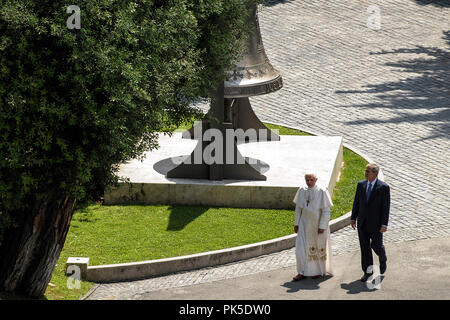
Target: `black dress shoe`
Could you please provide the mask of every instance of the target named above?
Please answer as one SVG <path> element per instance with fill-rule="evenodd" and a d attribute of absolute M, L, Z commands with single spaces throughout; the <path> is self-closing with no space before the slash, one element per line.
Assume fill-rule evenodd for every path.
<path fill-rule="evenodd" d="M 363 282 L 366 282 L 368 279 L 372 274 L 373 273 L 364 273 L 364 274 L 361 278 L 360 280 Z"/>
<path fill-rule="evenodd" d="M 386 262 L 380 262 L 380 273 L 383 274 L 385 273 L 387 267 Z"/>

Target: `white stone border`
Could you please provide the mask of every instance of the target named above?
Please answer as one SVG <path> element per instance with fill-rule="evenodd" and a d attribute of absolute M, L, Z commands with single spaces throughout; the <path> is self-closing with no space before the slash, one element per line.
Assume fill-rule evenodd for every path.
<path fill-rule="evenodd" d="M 83 275 L 83 280 L 99 283 L 136 280 L 168 274 L 182 271 L 186 271 L 215 266 L 247 259 L 269 254 L 292 248 L 295 244 L 296 233 L 290 235 L 257 243 L 196 254 L 170 258 L 128 263 L 104 265 L 92 266 L 82 266 L 85 271 Z M 330 221 L 330 232 L 334 232 L 350 224 L 351 211 L 344 215 Z M 373 162 L 369 157 L 352 147 L 344 143 L 343 146 L 351 150 L 359 155 L 369 162 Z M 319 135 L 296 127 L 291 127 L 284 124 L 279 124 L 266 121 L 268 123 L 302 131 L 310 133 L 313 135 Z M 379 175 L 381 179 L 385 179 L 380 169 Z M 66 264 L 66 269 L 69 265 L 70 264 Z"/>

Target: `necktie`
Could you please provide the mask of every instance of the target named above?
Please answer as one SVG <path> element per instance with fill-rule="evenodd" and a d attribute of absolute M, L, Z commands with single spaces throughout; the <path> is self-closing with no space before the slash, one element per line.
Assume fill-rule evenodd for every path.
<path fill-rule="evenodd" d="M 369 200 L 370 195 L 372 187 L 372 185 L 370 182 L 366 193 L 366 202 L 370 201 Z"/>

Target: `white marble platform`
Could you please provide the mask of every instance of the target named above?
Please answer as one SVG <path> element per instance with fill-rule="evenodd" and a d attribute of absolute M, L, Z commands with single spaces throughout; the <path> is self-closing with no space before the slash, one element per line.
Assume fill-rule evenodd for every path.
<path fill-rule="evenodd" d="M 181 139 L 181 132 L 175 132 L 172 137 L 161 135 L 159 139 L 159 149 L 147 152 L 144 162 L 133 160 L 121 166 L 119 176 L 130 178 L 131 184 L 123 184 L 119 188 L 107 191 L 105 195 L 105 204 L 121 204 L 125 203 L 148 204 L 177 204 L 240 207 L 292 208 L 292 199 L 298 187 L 305 184 L 303 175 L 308 171 L 314 171 L 319 177 L 318 184 L 327 187 L 331 193 L 338 177 L 342 162 L 342 137 L 336 136 L 281 136 L 280 141 L 255 142 L 238 144 L 238 148 L 242 155 L 263 161 L 268 167 L 263 168 L 261 173 L 268 178 L 264 181 L 223 180 L 213 181 L 201 179 L 184 179 L 166 178 L 165 173 L 177 165 L 171 158 L 177 158 L 178 163 L 192 152 L 197 144 L 197 140 Z"/>

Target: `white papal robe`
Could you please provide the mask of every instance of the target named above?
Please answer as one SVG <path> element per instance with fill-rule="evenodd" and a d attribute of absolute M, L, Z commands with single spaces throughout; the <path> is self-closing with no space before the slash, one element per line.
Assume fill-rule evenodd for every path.
<path fill-rule="evenodd" d="M 297 272 L 305 276 L 325 275 L 327 273 L 332 274 L 330 232 L 329 224 L 330 216 L 330 208 L 333 204 L 330 196 L 327 190 L 316 185 L 312 188 L 302 187 L 299 188 L 293 200 L 296 205 L 295 210 L 295 225 L 299 227 L 296 240 L 296 250 Z M 318 233 L 318 228 L 326 230 L 322 233 Z"/>

